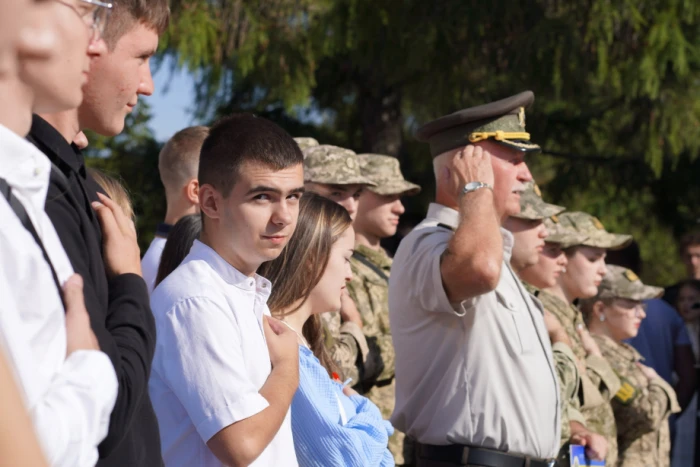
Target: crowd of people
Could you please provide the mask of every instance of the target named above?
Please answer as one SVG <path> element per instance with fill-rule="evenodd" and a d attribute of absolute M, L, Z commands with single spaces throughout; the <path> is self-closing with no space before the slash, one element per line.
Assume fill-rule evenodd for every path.
<path fill-rule="evenodd" d="M 294 138 L 274 123 L 251 114 L 239 113 L 177 132 L 161 150 L 158 166 L 167 201 L 166 215 L 142 258 L 128 193 L 116 178 L 85 166 L 85 130 L 116 137 L 139 98 L 154 92 L 149 62 L 170 19 L 167 0 L 0 0 L 0 170 L 0 286 L 3 298 L 0 319 L 0 464 L 15 466 L 291 466 L 540 467 L 570 464 L 573 446 L 582 446 L 588 458 L 612 466 L 689 466 L 693 462 L 697 405 L 695 368 L 700 330 L 700 233 L 684 237 L 680 250 L 690 278 L 666 290 L 642 283 L 633 237 L 609 232 L 595 216 L 544 202 L 526 163 L 541 150 L 525 130 L 525 110 L 535 102 L 531 91 L 446 115 L 418 128 L 415 135 L 432 158 L 437 191 L 423 221 L 402 238 L 393 257 L 381 245 L 396 234 L 404 208 L 401 200 L 422 190 L 403 177 L 398 159 L 383 154 L 361 154 L 306 137 Z"/>

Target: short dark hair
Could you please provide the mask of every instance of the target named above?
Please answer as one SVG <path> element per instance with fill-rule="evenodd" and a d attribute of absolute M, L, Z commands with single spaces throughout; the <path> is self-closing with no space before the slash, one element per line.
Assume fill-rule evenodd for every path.
<path fill-rule="evenodd" d="M 680 255 L 682 256 L 686 253 L 686 249 L 691 246 L 700 245 L 700 231 L 693 231 L 688 233 L 687 233 L 681 237 L 679 248 Z"/>
<path fill-rule="evenodd" d="M 155 287 L 159 284 L 180 265 L 189 252 L 195 240 L 199 238 L 202 230 L 202 224 L 200 216 L 196 214 L 192 214 L 183 217 L 174 225 L 170 232 L 162 253 L 155 282 Z"/>
<path fill-rule="evenodd" d="M 209 184 L 219 191 L 224 197 L 228 196 L 236 181 L 241 166 L 246 162 L 258 163 L 274 170 L 280 170 L 297 165 L 303 164 L 303 155 L 298 145 L 285 130 L 268 120 L 251 114 L 241 113 L 223 118 L 211 127 L 209 135 L 204 142 L 200 156 L 198 177 L 200 185 Z"/>
<path fill-rule="evenodd" d="M 120 39 L 138 23 L 142 23 L 149 28 L 155 30 L 159 36 L 164 33 L 169 24 L 170 12 L 168 0 L 119 0 L 114 2 L 108 19 L 103 36 L 106 43 L 109 49 L 113 50 Z"/>

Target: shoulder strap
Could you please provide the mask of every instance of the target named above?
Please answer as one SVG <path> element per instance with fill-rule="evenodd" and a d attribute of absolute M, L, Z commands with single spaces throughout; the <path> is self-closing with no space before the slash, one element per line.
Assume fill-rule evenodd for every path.
<path fill-rule="evenodd" d="M 62 297 L 60 282 L 53 265 L 43 243 L 29 217 L 29 216 L 21 202 L 12 194 L 12 189 L 5 179 L 0 178 L 0 192 L 6 200 L 26 230 L 30 233 L 41 250 L 44 258 L 51 270 L 52 276 L 60 296 Z"/>
<path fill-rule="evenodd" d="M 353 251 L 353 257 L 372 270 L 383 279 L 388 283 L 389 282 L 389 278 L 382 269 L 373 263 L 366 257 L 357 251 Z"/>

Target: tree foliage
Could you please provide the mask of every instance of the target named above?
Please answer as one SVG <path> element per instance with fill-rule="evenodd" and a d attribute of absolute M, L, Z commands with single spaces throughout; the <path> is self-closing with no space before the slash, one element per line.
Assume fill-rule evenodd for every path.
<path fill-rule="evenodd" d="M 467 106 L 483 103 L 528 89 L 536 91 L 536 104 L 528 113 L 528 129 L 547 154 L 531 159 L 532 169 L 552 201 L 592 212 L 616 230 L 632 232 L 639 239 L 644 259 L 655 266 L 645 278 L 667 283 L 679 273 L 673 240 L 700 219 L 698 200 L 700 101 L 700 4 L 692 0 L 494 0 L 490 2 L 455 0 L 172 0 L 173 21 L 161 42 L 160 58 L 171 57 L 175 67 L 183 67 L 195 75 L 198 113 L 202 117 L 243 110 L 268 116 L 297 136 L 316 136 L 323 142 L 399 156 L 407 176 L 425 186 L 424 194 L 409 202 L 409 214 L 419 218 L 431 196 L 432 171 L 426 148 L 411 137 L 412 131 L 421 122 Z M 121 154 L 142 152 L 123 141 L 110 149 Z M 130 185 L 159 188 L 146 178 L 147 169 Z M 152 163 L 154 157 L 142 153 L 142 163 Z"/>

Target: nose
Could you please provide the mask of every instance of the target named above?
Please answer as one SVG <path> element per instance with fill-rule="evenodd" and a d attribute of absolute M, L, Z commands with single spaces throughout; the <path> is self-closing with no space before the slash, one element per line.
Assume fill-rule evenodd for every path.
<path fill-rule="evenodd" d="M 398 215 L 402 215 L 405 211 L 405 208 L 400 199 L 398 199 L 394 202 L 393 209 L 393 213 Z"/>
<path fill-rule="evenodd" d="M 295 211 L 298 212 L 298 205 L 291 205 L 284 199 L 281 203 L 276 203 L 276 207 L 270 220 L 276 225 L 282 227 L 289 225 L 292 223 L 294 217 Z"/>
<path fill-rule="evenodd" d="M 87 55 L 91 58 L 105 54 L 107 51 L 107 47 L 106 43 L 102 37 L 95 40 L 90 40 L 87 49 Z"/>
<path fill-rule="evenodd" d="M 150 67 L 150 60 L 147 60 L 143 66 L 143 75 L 140 82 L 137 94 L 148 96 L 152 95 L 154 91 L 154 84 L 152 75 Z"/>
<path fill-rule="evenodd" d="M 538 226 L 539 230 L 539 238 L 544 239 L 548 237 L 549 235 L 549 233 L 544 223 L 542 223 Z"/>
<path fill-rule="evenodd" d="M 533 180 L 533 178 L 528 166 L 524 161 L 522 164 L 520 164 L 518 175 L 518 180 L 522 182 L 528 182 Z"/>
<path fill-rule="evenodd" d="M 351 281 L 353 277 L 353 275 L 351 267 L 349 262 L 346 262 L 345 265 L 345 282 L 347 283 Z"/>
<path fill-rule="evenodd" d="M 568 264 L 568 260 L 566 254 L 562 254 L 564 253 L 560 254 L 558 261 L 558 264 L 562 266 L 567 266 Z"/>
<path fill-rule="evenodd" d="M 640 304 L 637 308 L 637 310 L 636 314 L 638 318 L 643 319 L 646 317 L 646 313 L 644 308 L 643 305 Z"/>
<path fill-rule="evenodd" d="M 357 211 L 358 204 L 358 200 L 357 200 L 353 197 L 351 196 L 338 203 L 346 209 L 353 219 Z"/>

